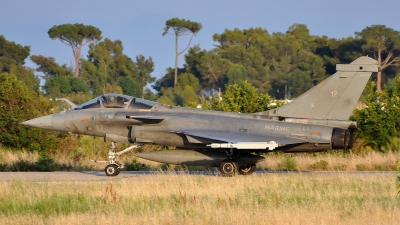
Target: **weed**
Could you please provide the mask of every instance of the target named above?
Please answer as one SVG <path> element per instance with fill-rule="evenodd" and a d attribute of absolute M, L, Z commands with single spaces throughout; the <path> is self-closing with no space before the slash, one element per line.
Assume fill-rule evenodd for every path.
<path fill-rule="evenodd" d="M 329 168 L 328 162 L 324 160 L 321 160 L 315 163 L 310 165 L 310 169 L 313 170 L 328 170 Z"/>
<path fill-rule="evenodd" d="M 279 169 L 283 170 L 294 171 L 292 170 L 297 170 L 297 162 L 295 158 L 294 157 L 290 157 L 286 155 L 282 160 L 280 164 L 278 164 Z"/>
<path fill-rule="evenodd" d="M 125 163 L 124 166 L 127 171 L 137 171 L 141 169 L 142 169 L 142 163 L 140 163 L 137 158 L 138 157 L 134 157 L 131 161 L 130 163 Z"/>
<path fill-rule="evenodd" d="M 356 166 L 356 170 L 361 171 L 367 170 L 368 169 L 367 165 L 363 164 L 357 164 Z"/>
<path fill-rule="evenodd" d="M 333 170 L 338 171 L 346 171 L 346 170 L 348 166 L 349 165 L 345 164 L 338 163 L 333 166 Z"/>
<path fill-rule="evenodd" d="M 279 208 L 279 198 L 277 193 L 274 189 L 275 204 L 276 208 Z"/>
<path fill-rule="evenodd" d="M 396 137 L 392 137 L 391 139 L 390 137 L 389 143 L 386 144 L 386 146 L 382 146 L 381 151 L 385 152 L 392 151 L 398 151 L 400 148 L 400 138 Z"/>
<path fill-rule="evenodd" d="M 111 182 L 110 184 L 106 186 L 105 190 L 104 199 L 103 197 L 103 202 L 106 203 L 112 201 L 110 202 L 115 203 L 117 198 L 117 194 L 116 193 L 114 189 L 113 191 L 113 186 Z"/>

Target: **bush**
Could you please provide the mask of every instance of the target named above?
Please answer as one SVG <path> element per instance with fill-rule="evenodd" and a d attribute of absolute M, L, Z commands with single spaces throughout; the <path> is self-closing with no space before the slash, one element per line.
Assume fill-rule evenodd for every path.
<path fill-rule="evenodd" d="M 389 150 L 397 150 L 400 146 L 398 127 L 400 127 L 400 120 L 397 119 L 400 117 L 400 108 L 398 107 L 400 104 L 400 77 L 393 79 L 396 84 L 391 88 L 386 88 L 380 92 L 374 92 L 375 83 L 371 82 L 366 88 L 367 96 L 365 100 L 366 107 L 360 109 L 356 109 L 352 115 L 351 120 L 356 120 L 358 125 L 357 138 L 361 138 L 365 140 L 365 145 L 368 145 L 378 149 L 381 151 L 386 152 Z"/>
<path fill-rule="evenodd" d="M 19 149 L 24 148 L 31 151 L 40 151 L 56 149 L 58 145 L 57 133 L 41 129 L 20 125 L 19 123 L 30 119 L 49 114 L 51 111 L 52 106 L 50 102 L 41 95 L 33 91 L 29 90 L 27 86 L 17 79 L 15 75 L 6 73 L 2 73 L 0 76 L 0 127 L 2 127 L 2 132 L 0 132 L 0 143 L 5 146 L 15 149 Z"/>
<path fill-rule="evenodd" d="M 124 166 L 127 171 L 137 171 L 141 169 L 142 168 L 142 164 L 140 163 L 136 157 L 134 157 L 130 163 L 125 163 L 125 165 Z"/>
<path fill-rule="evenodd" d="M 15 163 L 9 167 L 5 165 L 4 165 L 0 167 L 0 171 L 21 172 L 30 172 L 34 171 L 43 172 L 47 172 L 67 170 L 72 170 L 72 166 L 67 165 L 63 164 L 59 164 L 55 163 L 54 159 L 50 157 L 47 153 L 42 152 L 40 154 L 37 162 L 31 162 L 24 160 L 20 160 Z"/>

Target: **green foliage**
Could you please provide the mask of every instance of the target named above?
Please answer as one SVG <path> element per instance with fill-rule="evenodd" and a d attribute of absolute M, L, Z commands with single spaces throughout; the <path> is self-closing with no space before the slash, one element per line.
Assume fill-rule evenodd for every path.
<path fill-rule="evenodd" d="M 78 92 L 86 93 L 88 92 L 87 87 L 80 79 L 75 77 L 69 76 L 56 75 L 51 77 L 47 79 L 45 84 L 43 87 L 48 97 L 56 98 L 59 97 L 64 97 L 72 93 L 80 93 Z"/>
<path fill-rule="evenodd" d="M 66 76 L 71 76 L 73 75 L 72 70 L 72 68 L 68 68 L 66 64 L 60 65 L 56 63 L 54 58 L 52 57 L 48 57 L 48 58 L 41 55 L 32 55 L 30 58 L 33 62 L 39 66 L 36 70 L 38 72 L 43 72 L 44 74 L 43 79 L 47 79 L 51 77 L 59 75 Z"/>
<path fill-rule="evenodd" d="M 123 53 L 123 46 L 120 40 L 111 41 L 110 39 L 106 38 L 105 40 L 95 44 L 90 44 L 89 51 L 88 60 L 81 59 L 82 65 L 82 69 L 81 78 L 88 86 L 89 91 L 95 96 L 97 96 L 107 92 L 123 93 L 128 95 L 141 96 L 142 92 L 141 84 L 143 84 L 143 77 L 139 76 L 137 64 L 130 58 Z M 152 71 L 152 63 L 151 58 L 147 60 L 139 56 L 140 72 L 144 73 L 145 83 L 153 78 L 149 75 Z"/>
<path fill-rule="evenodd" d="M 391 137 L 387 144 L 383 146 L 382 145 L 381 150 L 384 152 L 395 151 L 399 151 L 400 149 L 400 138 L 398 137 Z"/>
<path fill-rule="evenodd" d="M 302 24 L 293 24 L 285 34 L 281 33 L 275 33 L 271 36 L 265 29 L 257 28 L 252 28 L 248 30 L 226 30 L 221 34 L 216 34 L 213 36 L 214 40 L 220 43 L 216 51 L 220 55 L 222 59 L 229 61 L 229 67 L 222 76 L 227 76 L 227 84 L 238 82 L 234 80 L 247 80 L 265 94 L 267 92 L 272 96 L 278 99 L 283 99 L 289 91 L 290 96 L 296 97 L 310 88 L 313 84 L 326 78 L 326 73 L 323 67 L 324 60 L 318 55 L 312 53 L 315 38 L 309 34 L 308 28 Z"/>
<path fill-rule="evenodd" d="M 63 43 L 71 47 L 72 49 L 75 60 L 75 77 L 79 76 L 80 69 L 79 60 L 81 56 L 81 50 L 83 46 L 91 42 L 101 40 L 101 31 L 97 28 L 93 26 L 89 25 L 80 24 L 76 23 L 77 24 L 64 24 L 56 26 L 56 25 L 51 28 L 48 32 L 49 37 L 52 39 L 59 39 Z"/>
<path fill-rule="evenodd" d="M 175 103 L 176 97 L 177 97 L 175 93 L 173 88 L 168 88 L 166 89 L 162 88 L 161 91 L 162 95 L 159 97 L 158 101 L 161 103 L 168 105 L 177 105 L 177 103 Z"/>
<path fill-rule="evenodd" d="M 86 92 L 73 92 L 69 94 L 65 97 L 74 103 L 77 104 L 81 104 L 86 102 L 92 99 L 93 97 L 90 93 Z M 57 103 L 64 104 L 68 108 L 70 108 L 70 105 L 69 105 L 63 101 L 57 101 Z"/>
<path fill-rule="evenodd" d="M 34 63 L 38 65 L 38 69 L 37 67 L 35 71 L 44 73 L 43 79 L 46 79 L 46 84 L 42 87 L 48 97 L 56 98 L 59 97 L 64 97 L 70 94 L 75 93 L 87 93 L 88 91 L 87 85 L 80 79 L 76 77 L 73 77 L 72 68 L 68 68 L 66 64 L 60 65 L 57 63 L 53 57 L 45 57 L 41 55 L 32 55 L 30 58 Z"/>
<path fill-rule="evenodd" d="M 204 61 L 213 66 L 208 66 L 209 69 L 205 68 L 201 70 L 206 71 L 215 78 L 218 77 L 219 87 L 228 81 L 227 73 L 230 69 L 230 81 L 232 84 L 235 76 L 239 76 L 239 79 L 248 79 L 250 83 L 258 88 L 261 92 L 265 93 L 270 90 L 270 60 L 275 57 L 275 51 L 271 41 L 271 36 L 265 29 L 259 28 L 251 28 L 247 30 L 241 30 L 237 29 L 231 30 L 226 30 L 221 34 L 215 34 L 213 37 L 214 41 L 219 42 L 219 44 L 213 52 L 218 54 L 218 56 L 212 55 L 207 56 Z M 237 66 L 240 65 L 245 68 L 231 70 L 231 66 L 239 67 Z"/>
<path fill-rule="evenodd" d="M 358 125 L 357 137 L 366 140 L 366 144 L 378 149 L 381 151 L 385 151 L 389 150 L 389 146 L 395 143 L 396 138 L 400 137 L 398 131 L 400 127 L 400 122 L 398 119 L 400 116 L 400 110 L 398 107 L 400 104 L 400 76 L 394 80 L 397 85 L 391 89 L 386 89 L 380 92 L 374 92 L 373 89 L 376 83 L 372 82 L 366 87 L 367 94 L 365 101 L 366 107 L 360 109 L 356 109 L 353 114 L 350 120 L 356 120 Z M 392 149 L 396 151 L 400 149 Z"/>
<path fill-rule="evenodd" d="M 185 55 L 185 60 L 186 62 L 185 67 L 186 71 L 195 75 L 199 80 L 202 89 L 207 91 L 211 89 L 219 90 L 219 88 L 223 89 L 227 79 L 227 72 L 232 63 L 228 60 L 222 58 L 218 52 L 214 50 L 209 51 L 201 50 L 199 46 L 195 46 L 192 48 L 190 48 L 188 54 Z M 246 73 L 247 76 L 247 70 Z"/>
<path fill-rule="evenodd" d="M 178 63 L 179 55 L 186 51 L 189 46 L 194 35 L 195 35 L 201 30 L 202 26 L 200 23 L 190 21 L 190 20 L 181 19 L 177 18 L 173 18 L 166 21 L 166 25 L 164 29 L 163 36 L 167 34 L 170 29 L 173 29 L 175 37 L 175 41 L 176 45 L 175 50 L 175 60 L 174 81 L 174 86 L 177 84 L 178 80 Z M 189 42 L 186 48 L 180 52 L 179 53 L 178 46 L 178 40 L 179 36 L 186 35 L 190 34 L 191 33 L 192 34 Z"/>
<path fill-rule="evenodd" d="M 367 27 L 360 32 L 356 32 L 356 35 L 366 41 L 362 46 L 364 53 L 374 55 L 378 59 L 379 67 L 383 70 L 389 66 L 394 65 L 398 60 L 400 56 L 400 32 L 387 27 L 383 25 L 374 25 Z M 378 71 L 377 78 L 377 89 L 379 92 L 382 88 L 382 73 Z"/>
<path fill-rule="evenodd" d="M 14 43 L 16 42 L 7 41 L 3 35 L 0 35 L 0 73 L 3 72 L 10 72 L 11 70 L 11 66 L 14 65 L 22 65 L 25 63 L 25 59 L 29 56 L 30 52 L 30 47 L 28 46 L 22 46 L 19 44 Z"/>
<path fill-rule="evenodd" d="M 138 170 L 142 169 L 142 164 L 140 163 L 136 157 L 134 157 L 131 161 L 130 163 L 126 163 L 124 164 L 124 168 L 128 171 L 140 171 Z"/>
<path fill-rule="evenodd" d="M 141 87 L 138 85 L 136 80 L 131 77 L 119 77 L 117 81 L 118 85 L 121 87 L 124 94 L 137 97 L 142 95 Z"/>
<path fill-rule="evenodd" d="M 258 90 L 248 82 L 246 81 L 237 84 L 227 85 L 226 90 L 223 94 L 221 100 L 217 97 L 202 101 L 202 108 L 205 109 L 233 112 L 250 113 L 265 111 L 269 109 L 269 103 L 271 102 L 271 98 L 265 94 L 258 94 Z"/>
<path fill-rule="evenodd" d="M 14 65 L 16 66 L 12 66 L 11 69 L 10 74 L 14 74 L 17 78 L 19 80 L 25 84 L 28 88 L 28 89 L 37 93 L 39 93 L 40 80 L 39 77 L 34 74 L 34 70 L 30 68 L 27 68 L 21 65 Z"/>
<path fill-rule="evenodd" d="M 101 34 L 102 32 L 97 28 L 93 26 L 89 25 L 80 24 L 76 23 L 77 24 L 65 24 L 56 26 L 56 25 L 51 28 L 48 32 L 50 38 L 55 39 L 59 39 L 64 43 L 68 44 L 69 45 L 76 45 L 74 46 L 85 44 L 91 41 L 101 40 Z"/>
<path fill-rule="evenodd" d="M 356 170 L 361 171 L 366 171 L 368 168 L 368 166 L 364 164 L 357 164 L 356 166 Z"/>
<path fill-rule="evenodd" d="M 313 170 L 327 170 L 331 167 L 329 167 L 329 163 L 328 162 L 324 160 L 321 160 L 315 163 L 310 165 L 310 169 Z"/>
<path fill-rule="evenodd" d="M 2 145 L 17 149 L 24 148 L 33 151 L 41 151 L 55 149 L 58 143 L 57 137 L 57 133 L 21 125 L 19 123 L 29 119 L 35 118 L 49 113 L 52 106 L 49 101 L 42 96 L 32 91 L 12 74 L 2 73 L 0 76 L 0 100 L 0 125 L 1 129 L 0 136 L 0 141 Z"/>
<path fill-rule="evenodd" d="M 174 69 L 170 67 L 166 69 L 166 74 L 155 82 L 156 83 L 151 86 L 160 94 L 161 94 L 161 90 L 173 87 L 172 88 L 174 87 Z M 187 72 L 183 69 L 178 68 L 178 74 L 183 74 L 181 73 Z"/>
<path fill-rule="evenodd" d="M 164 29 L 163 36 L 167 34 L 169 29 L 173 28 L 175 36 L 176 35 L 179 36 L 189 33 L 188 32 L 195 34 L 196 34 L 201 30 L 202 26 L 201 24 L 197 22 L 193 22 L 189 20 L 181 19 L 177 18 L 173 18 L 166 21 L 166 25 Z"/>
<path fill-rule="evenodd" d="M 55 77 L 48 78 L 43 88 L 48 96 L 53 97 L 63 97 L 68 94 L 72 92 L 72 89 L 70 83 L 69 77 L 63 76 L 53 76 Z"/>
<path fill-rule="evenodd" d="M 38 93 L 39 91 L 39 86 L 40 82 L 38 77 L 35 76 L 33 70 L 28 68 L 24 68 L 25 59 L 29 56 L 30 52 L 30 46 L 22 46 L 13 42 L 6 40 L 4 36 L 0 35 L 0 73 L 6 72 L 7 73 L 13 74 L 21 81 L 26 85 L 27 85 L 29 89 Z"/>
<path fill-rule="evenodd" d="M 156 100 L 158 97 L 158 95 L 153 92 L 148 88 L 146 88 L 145 91 L 144 95 L 144 99 L 150 100 L 152 101 L 156 101 Z"/>
<path fill-rule="evenodd" d="M 356 32 L 356 36 L 363 38 L 366 42 L 362 47 L 363 50 L 367 52 L 377 53 L 380 51 L 385 52 L 389 58 L 399 56 L 400 54 L 399 49 L 400 51 L 400 32 L 387 27 L 383 25 L 373 25 L 368 27 L 367 27 L 360 32 Z"/>
<path fill-rule="evenodd" d="M 200 88 L 199 81 L 193 74 L 188 73 L 184 73 L 179 76 L 178 82 L 175 88 L 162 88 L 161 91 L 160 98 L 157 100 L 160 102 L 169 105 L 177 105 L 186 106 L 193 102 L 197 102 L 198 100 L 197 92 L 198 92 Z"/>
<path fill-rule="evenodd" d="M 178 79 L 177 88 L 179 88 L 182 90 L 187 86 L 191 86 L 195 92 L 198 92 L 200 89 L 199 81 L 193 74 L 189 73 L 184 73 L 180 74 Z"/>
<path fill-rule="evenodd" d="M 242 65 L 238 64 L 233 64 L 235 65 L 231 66 L 227 73 L 228 83 L 229 84 L 241 83 L 242 82 L 246 80 L 247 80 L 247 70 Z"/>
<path fill-rule="evenodd" d="M 173 89 L 175 88 L 162 89 L 162 95 L 158 100 L 158 101 L 167 105 L 174 105 L 187 106 L 194 102 L 198 102 L 198 97 L 195 91 L 194 90 L 193 86 L 184 86 L 184 89 L 178 88 Z"/>
<path fill-rule="evenodd" d="M 294 24 L 284 33 L 277 33 L 269 34 L 267 30 L 259 28 L 225 30 L 222 34 L 214 34 L 213 39 L 216 43 L 216 48 L 209 50 L 201 49 L 198 45 L 191 48 L 185 58 L 185 71 L 180 70 L 179 74 L 189 72 L 199 79 L 202 91 L 225 90 L 225 84 L 231 84 L 246 80 L 262 93 L 267 93 L 275 99 L 293 98 L 297 97 L 328 76 L 336 72 L 336 63 L 349 63 L 363 55 L 368 54 L 365 46 L 369 42 L 360 35 L 339 39 L 311 35 L 306 25 L 302 24 Z M 173 78 L 169 71 L 165 76 L 157 81 L 156 90 L 160 92 L 161 88 L 172 87 Z M 385 69 L 385 76 L 393 77 L 399 69 L 395 67 Z M 394 50 L 391 54 L 388 50 L 385 54 L 394 56 L 400 52 L 395 49 L 397 45 L 393 44 Z"/>
<path fill-rule="evenodd" d="M 142 55 L 140 55 L 136 57 L 136 63 L 138 70 L 138 80 L 140 81 L 141 89 L 141 95 L 137 95 L 143 97 L 144 99 L 145 92 L 145 88 L 148 83 L 154 82 L 156 78 L 151 76 L 151 74 L 154 70 L 154 62 L 153 62 L 151 57 L 148 58 L 150 59 L 144 59 L 146 58 Z"/>
<path fill-rule="evenodd" d="M 55 163 L 54 159 L 49 155 L 45 152 L 41 152 L 40 154 L 37 162 L 31 162 L 24 160 L 20 160 L 16 162 L 8 168 L 4 167 L 1 171 L 20 172 L 33 172 L 31 171 L 46 172 L 56 171 L 71 170 L 73 166 L 68 165 Z"/>

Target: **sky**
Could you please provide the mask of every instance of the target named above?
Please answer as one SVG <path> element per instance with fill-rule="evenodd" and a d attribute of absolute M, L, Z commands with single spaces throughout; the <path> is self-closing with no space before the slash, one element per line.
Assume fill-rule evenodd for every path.
<path fill-rule="evenodd" d="M 233 30 L 234 28 L 245 29 L 260 27 L 266 29 L 269 33 L 280 32 L 286 32 L 290 26 L 296 23 L 307 25 L 311 35 L 325 35 L 331 38 L 343 38 L 351 36 L 369 26 L 374 25 L 384 25 L 400 32 L 400 1 L 394 0 L 265 0 L 148 0 L 141 1 L 133 0 L 70 0 L 66 1 L 54 0 L 1 0 L 0 5 L 1 9 L 0 24 L 0 32 L 6 39 L 31 48 L 31 55 L 42 55 L 46 57 L 54 57 L 58 63 L 73 66 L 72 49 L 58 40 L 52 40 L 47 33 L 49 29 L 55 25 L 81 23 L 99 28 L 102 32 L 102 37 L 114 40 L 121 40 L 124 47 L 123 53 L 136 61 L 136 56 L 141 54 L 147 58 L 151 56 L 156 67 L 152 75 L 158 78 L 162 77 L 168 67 L 174 67 L 175 53 L 175 41 L 174 36 L 169 34 L 162 36 L 166 21 L 175 17 L 201 23 L 203 27 L 197 35 L 192 40 L 191 46 L 198 45 L 203 49 L 210 50 L 217 44 L 211 37 L 216 33 L 221 34 L 226 29 Z M 179 39 L 180 52 L 186 47 L 190 36 L 186 36 Z M 179 67 L 184 65 L 184 53 L 179 57 Z M 32 68 L 37 68 L 28 58 L 25 65 Z M 86 58 L 88 50 L 87 45 L 81 53 Z"/>

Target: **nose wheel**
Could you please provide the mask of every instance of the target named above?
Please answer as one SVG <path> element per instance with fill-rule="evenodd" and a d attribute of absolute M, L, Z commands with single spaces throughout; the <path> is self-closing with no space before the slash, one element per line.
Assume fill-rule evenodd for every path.
<path fill-rule="evenodd" d="M 92 160 L 92 162 L 104 163 L 108 163 L 104 170 L 106 175 L 109 176 L 117 176 L 120 172 L 120 171 L 123 167 L 121 163 L 117 162 L 117 158 L 121 155 L 133 149 L 141 147 L 143 144 L 138 143 L 131 146 L 119 152 L 115 152 L 115 144 L 114 142 L 110 143 L 112 144 L 111 147 L 108 152 L 108 161 L 104 161 Z"/>
<path fill-rule="evenodd" d="M 120 166 L 119 166 L 115 164 L 110 164 L 105 167 L 105 172 L 107 176 L 117 176 L 120 172 L 120 168 L 121 170 Z"/>

